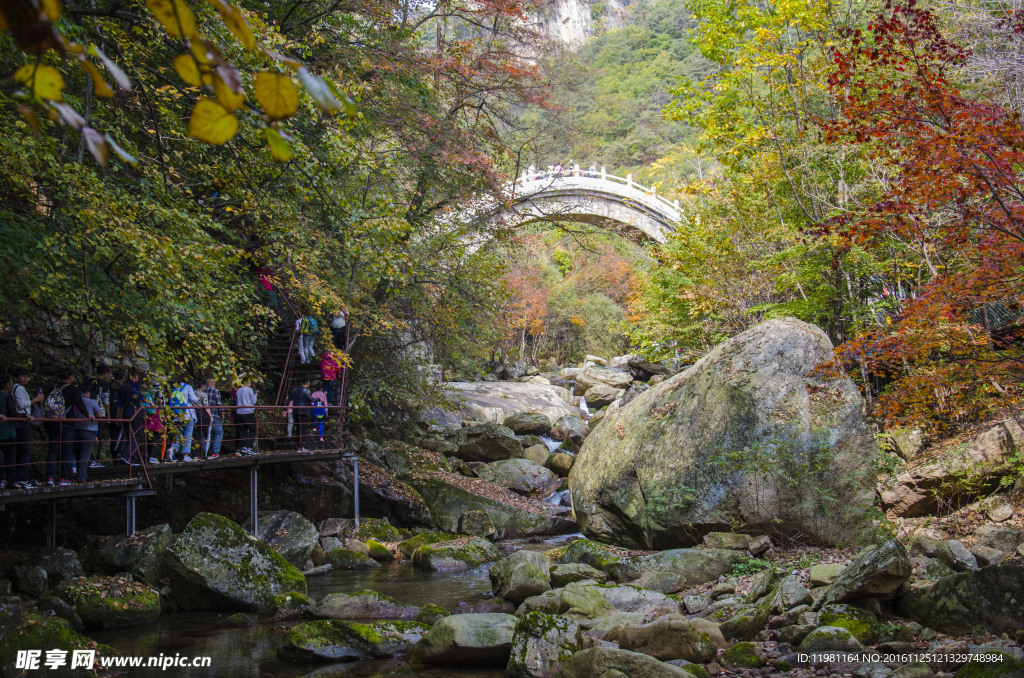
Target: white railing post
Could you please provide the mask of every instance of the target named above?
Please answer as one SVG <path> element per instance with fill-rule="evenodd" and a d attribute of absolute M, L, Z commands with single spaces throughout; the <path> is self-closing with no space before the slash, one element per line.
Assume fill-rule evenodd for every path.
<path fill-rule="evenodd" d="M 679 203 L 678 199 L 677 199 L 673 201 L 673 205 L 676 210 L 680 209 L 679 208 Z"/>
<path fill-rule="evenodd" d="M 627 174 L 626 181 L 627 179 L 627 187 L 630 188 L 633 186 L 633 178 L 632 180 L 633 175 L 630 173 L 631 174 Z"/>
<path fill-rule="evenodd" d="M 579 164 L 574 164 L 573 168 L 574 170 L 574 176 L 579 177 L 580 175 L 579 171 L 580 167 Z"/>
<path fill-rule="evenodd" d="M 606 169 L 603 165 L 601 168 L 601 178 L 602 180 L 606 180 L 607 172 L 606 174 Z"/>

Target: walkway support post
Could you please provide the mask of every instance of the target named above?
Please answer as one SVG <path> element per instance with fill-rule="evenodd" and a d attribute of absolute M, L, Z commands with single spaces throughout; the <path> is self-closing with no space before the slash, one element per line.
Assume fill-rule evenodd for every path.
<path fill-rule="evenodd" d="M 46 545 L 49 547 L 56 547 L 56 529 L 57 519 L 56 500 L 52 498 L 49 502 L 46 538 Z"/>
<path fill-rule="evenodd" d="M 136 532 L 136 498 L 133 494 L 129 494 L 126 498 L 126 537 L 129 537 Z"/>
<path fill-rule="evenodd" d="M 254 537 L 257 533 L 258 506 L 257 495 L 257 484 L 258 466 L 253 465 L 250 469 L 250 510 L 251 532 Z"/>
<path fill-rule="evenodd" d="M 342 463 L 351 462 L 353 470 L 353 496 L 354 518 L 354 527 L 358 532 L 359 526 L 360 507 L 359 500 L 359 460 L 357 455 L 351 452 L 343 452 L 341 457 Z"/>
<path fill-rule="evenodd" d="M 627 174 L 627 187 L 632 188 L 633 186 L 633 176 L 630 172 L 630 174 Z"/>

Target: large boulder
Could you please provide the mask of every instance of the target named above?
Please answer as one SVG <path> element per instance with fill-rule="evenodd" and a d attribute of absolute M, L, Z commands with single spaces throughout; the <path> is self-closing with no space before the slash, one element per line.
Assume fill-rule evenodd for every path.
<path fill-rule="evenodd" d="M 619 581 L 634 581 L 637 585 L 664 593 L 674 593 L 716 579 L 732 570 L 734 566 L 744 561 L 747 557 L 741 552 L 725 549 L 674 549 L 643 556 L 624 558 L 613 564 L 606 565 L 606 569 L 612 577 Z"/>
<path fill-rule="evenodd" d="M 462 398 L 461 413 L 471 420 L 485 422 L 502 423 L 510 416 L 521 413 L 544 414 L 552 423 L 567 415 L 579 417 L 579 410 L 564 400 L 556 387 L 540 384 L 517 382 L 451 382 L 448 386 L 453 390 L 456 399 Z"/>
<path fill-rule="evenodd" d="M 482 465 L 475 469 L 477 477 L 488 480 L 519 494 L 527 496 L 540 493 L 545 489 L 549 490 L 559 484 L 557 476 L 550 470 L 528 459 L 521 458 L 503 460 Z M 548 456 L 545 448 L 543 452 L 545 462 Z"/>
<path fill-rule="evenodd" d="M 819 608 L 827 604 L 843 602 L 869 597 L 886 599 L 893 598 L 898 590 L 911 576 L 912 568 L 909 556 L 901 543 L 894 538 L 879 545 L 867 548 L 860 552 L 818 600 L 816 604 Z"/>
<path fill-rule="evenodd" d="M 815 326 L 790 318 L 766 321 L 717 346 L 693 366 L 645 392 L 613 414 L 587 438 L 570 474 L 574 510 L 581 529 L 589 537 L 632 547 L 661 549 L 696 544 L 707 532 L 733 529 L 779 532 L 828 543 L 861 534 L 874 493 L 871 462 L 876 444 L 863 416 L 861 396 L 851 379 L 816 373 L 815 368 L 833 359 L 833 347 L 827 336 Z M 821 495 L 826 495 L 833 510 L 821 511 Z"/>
<path fill-rule="evenodd" d="M 574 620 L 558 617 L 540 612 L 529 612 L 521 617 L 516 626 L 513 637 L 510 659 L 506 672 L 506 678 L 552 678 L 558 673 L 561 663 L 583 648 L 580 625 Z"/>
<path fill-rule="evenodd" d="M 185 609 L 219 609 L 257 611 L 276 593 L 295 591 L 306 593 L 305 577 L 280 554 L 262 542 L 251 537 L 237 524 L 221 516 L 210 513 L 197 514 L 166 551 L 166 564 L 175 600 Z"/>
<path fill-rule="evenodd" d="M 1005 633 L 1013 634 L 1024 627 L 1024 603 L 1021 599 L 1021 593 L 1024 589 L 1024 562 L 1015 560 L 942 578 L 929 588 L 912 590 L 900 600 L 900 609 L 906 615 L 934 629 L 951 634 L 970 634 L 977 626 L 996 634 Z"/>
<path fill-rule="evenodd" d="M 458 448 L 455 456 L 466 461 L 479 461 L 488 462 L 512 458 L 519 455 L 522 450 L 522 444 L 512 430 L 501 425 L 490 423 L 485 423 L 462 428 L 455 431 L 451 439 Z"/>
<path fill-rule="evenodd" d="M 509 660 L 513 635 L 517 620 L 516 616 L 500 613 L 471 613 L 453 615 L 440 619 L 413 649 L 410 658 L 413 662 L 451 666 L 464 665 L 505 666 Z"/>
<path fill-rule="evenodd" d="M 471 511 L 483 511 L 488 515 L 498 535 L 503 538 L 519 536 L 545 535 L 566 533 L 575 530 L 576 525 L 567 515 L 564 509 L 520 496 L 492 482 L 439 471 L 418 474 L 409 481 L 427 502 L 437 527 L 445 532 L 456 533 L 461 532 L 463 515 Z"/>
<path fill-rule="evenodd" d="M 627 676 L 631 678 L 692 678 L 693 674 L 678 666 L 662 662 L 646 654 L 608 647 L 593 647 L 576 653 L 562 663 L 556 678 L 599 678 L 603 676 Z"/>
<path fill-rule="evenodd" d="M 159 586 L 160 580 L 164 575 L 164 552 L 175 538 L 168 524 L 164 523 L 140 530 L 129 536 L 117 535 L 101 538 L 83 550 L 84 565 L 93 571 L 112 575 L 129 571 L 135 578 L 152 586 Z"/>
<path fill-rule="evenodd" d="M 430 571 L 446 571 L 472 568 L 498 558 L 498 551 L 491 542 L 486 539 L 478 537 L 461 537 L 447 541 L 437 542 L 422 545 L 413 552 L 412 561 L 417 568 Z"/>
<path fill-rule="evenodd" d="M 621 648 L 649 655 L 664 661 L 676 659 L 684 659 L 691 662 L 703 664 L 712 661 L 719 650 L 726 648 L 726 642 L 717 623 L 704 619 L 683 619 L 676 615 L 671 617 L 659 618 L 648 624 L 637 626 L 627 626 L 618 633 L 618 641 Z"/>
<path fill-rule="evenodd" d="M 0 640 L 0 670 L 5 677 L 22 678 L 26 676 L 55 675 L 65 678 L 95 678 L 97 672 L 88 667 L 79 667 L 74 670 L 70 669 L 70 659 L 75 651 L 95 651 L 96 657 L 95 666 L 100 667 L 100 657 L 116 657 L 119 653 L 110 646 L 100 644 L 93 640 L 76 632 L 65 619 L 58 617 L 45 617 L 37 615 L 28 615 L 25 620 Z M 60 649 L 67 652 L 68 664 L 58 670 L 50 670 L 45 667 L 46 650 Z M 38 669 L 30 672 L 22 668 L 17 668 L 19 659 L 24 659 L 19 653 L 27 650 L 42 650 Z"/>
<path fill-rule="evenodd" d="M 626 391 L 604 384 L 596 384 L 588 389 L 584 395 L 585 400 L 589 406 L 598 408 L 606 406 L 623 397 Z"/>
<path fill-rule="evenodd" d="M 301 568 L 308 561 L 319 538 L 319 530 L 315 525 L 300 514 L 292 511 L 280 510 L 282 511 L 262 511 L 258 513 L 256 536 L 263 542 L 278 552 L 294 565 Z M 243 526 L 246 531 L 251 531 L 251 520 L 247 519 Z"/>
<path fill-rule="evenodd" d="M 495 595 L 518 605 L 526 598 L 541 594 L 550 589 L 550 567 L 548 559 L 542 554 L 534 551 L 520 550 L 492 565 L 489 571 L 489 575 Z"/>
<path fill-rule="evenodd" d="M 629 373 L 621 370 L 598 366 L 591 366 L 583 370 L 575 377 L 574 394 L 578 396 L 583 395 L 596 385 L 601 384 L 617 390 L 625 389 L 631 384 L 632 378 Z"/>

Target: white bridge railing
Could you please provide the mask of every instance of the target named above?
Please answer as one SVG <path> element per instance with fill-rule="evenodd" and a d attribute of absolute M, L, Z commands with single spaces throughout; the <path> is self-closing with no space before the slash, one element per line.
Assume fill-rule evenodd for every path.
<path fill-rule="evenodd" d="M 638 201 L 674 222 L 682 218 L 678 200 L 671 201 L 657 194 L 657 187 L 646 187 L 633 181 L 632 174 L 622 177 L 607 173 L 605 168 L 583 169 L 577 164 L 567 168 L 526 172 L 515 180 L 515 197 L 524 197 L 550 190 L 570 189 L 575 188 L 595 190 Z"/>

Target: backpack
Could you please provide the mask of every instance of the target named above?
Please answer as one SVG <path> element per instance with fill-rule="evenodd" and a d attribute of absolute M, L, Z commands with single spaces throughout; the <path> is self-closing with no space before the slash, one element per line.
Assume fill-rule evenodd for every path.
<path fill-rule="evenodd" d="M 318 324 L 315 318 L 311 316 L 304 316 L 300 324 L 300 334 L 309 336 L 318 334 Z"/>
<path fill-rule="evenodd" d="M 45 418 L 64 418 L 67 412 L 63 391 L 61 385 L 55 385 L 44 401 L 43 406 L 43 413 Z"/>
<path fill-rule="evenodd" d="M 326 417 L 327 411 L 325 406 L 323 402 L 318 398 L 312 402 L 312 408 L 310 411 L 312 416 L 318 419 Z"/>
<path fill-rule="evenodd" d="M 168 401 L 168 405 L 172 410 L 174 417 L 182 420 L 190 418 L 188 412 L 185 408 L 189 405 L 188 401 L 184 393 L 182 385 L 173 390 Z"/>

